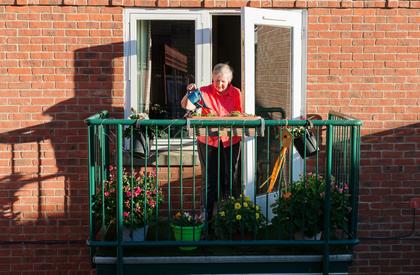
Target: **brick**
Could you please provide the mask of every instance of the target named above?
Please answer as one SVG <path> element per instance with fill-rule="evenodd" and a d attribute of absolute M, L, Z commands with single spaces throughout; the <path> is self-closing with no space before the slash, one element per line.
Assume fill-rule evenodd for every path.
<path fill-rule="evenodd" d="M 0 221 L 0 230 L 16 239 L 50 237 L 65 238 L 69 236 L 80 237 L 86 234 L 86 220 L 79 218 L 86 215 L 86 129 L 82 119 L 103 107 L 121 112 L 124 99 L 123 29 L 121 7 L 232 7 L 253 6 L 283 8 L 307 8 L 309 25 L 308 36 L 307 102 L 308 110 L 325 114 L 331 109 L 337 109 L 363 119 L 361 201 L 360 236 L 389 235 L 410 229 L 407 219 L 411 214 L 407 204 L 409 199 L 420 192 L 416 184 L 419 179 L 418 166 L 420 162 L 418 136 L 420 132 L 415 126 L 420 116 L 418 85 L 419 56 L 418 51 L 418 1 L 389 1 L 385 7 L 386 1 L 300 1 L 149 1 L 119 0 L 106 1 L 68 0 L 61 1 L 65 6 L 59 6 L 55 0 L 20 0 L 26 6 L 0 6 L 0 98 L 0 128 L 3 132 L 35 126 L 36 131 L 32 137 L 49 136 L 39 145 L 34 141 L 14 144 L 15 155 L 12 162 L 11 145 L 0 143 L 0 177 L 10 174 L 12 163 L 16 175 L 25 175 L 25 181 L 40 176 L 56 175 L 57 171 L 69 176 L 57 175 L 55 179 L 42 181 L 44 204 L 38 205 L 38 189 L 36 181 L 23 185 L 17 181 L 7 187 L 17 189 L 6 193 L 17 197 L 16 208 L 23 212 L 14 220 Z M 3 257 L 12 260 L 0 266 L 7 274 L 17 270 L 24 274 L 51 273 L 60 268 L 71 273 L 91 273 L 87 248 L 84 244 L 80 249 L 45 246 L 30 247 L 16 246 Z M 413 243 L 367 242 L 363 241 L 356 248 L 355 261 L 352 266 L 352 274 L 366 274 L 415 273 L 420 265 L 419 261 L 408 264 L 406 259 L 416 259 L 418 248 Z M 95 73 L 84 80 L 75 75 L 75 55 L 79 50 L 103 46 L 115 53 L 101 53 L 97 55 L 112 61 L 113 69 L 105 73 L 106 81 L 100 81 L 102 75 Z M 88 58 L 88 62 L 79 69 L 99 66 Z M 174 180 L 179 179 L 179 170 L 175 169 L 169 175 Z M 64 195 L 70 195 L 69 208 L 62 204 Z M 89 4 L 105 5 L 109 3 L 114 7 L 85 6 Z M 68 142 L 68 138 L 75 136 L 76 145 Z M 65 190 L 64 184 L 67 180 L 72 190 Z M 49 4 L 44 6 L 37 6 L 36 2 Z M 167 179 L 166 173 L 162 178 L 162 185 Z M 192 194 L 189 187 L 183 194 Z M 25 141 L 30 136 L 21 136 L 21 140 Z M 184 170 L 185 175 L 191 175 L 191 171 Z M 115 48 L 106 46 L 114 42 Z M 404 127 L 414 130 L 404 132 Z M 0 190 L 0 198 L 6 195 Z M 186 180 L 185 186 L 192 186 Z M 49 255 L 51 262 L 45 261 Z"/>

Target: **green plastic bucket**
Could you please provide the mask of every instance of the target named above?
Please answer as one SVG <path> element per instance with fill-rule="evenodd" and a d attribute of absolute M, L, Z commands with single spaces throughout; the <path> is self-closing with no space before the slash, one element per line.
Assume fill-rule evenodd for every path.
<path fill-rule="evenodd" d="M 202 229 L 205 225 L 203 224 L 196 226 L 178 226 L 171 224 L 171 227 L 176 241 L 196 241 L 200 240 Z M 197 248 L 198 247 L 192 246 L 181 246 L 183 247 L 178 247 L 182 250 L 193 250 Z"/>

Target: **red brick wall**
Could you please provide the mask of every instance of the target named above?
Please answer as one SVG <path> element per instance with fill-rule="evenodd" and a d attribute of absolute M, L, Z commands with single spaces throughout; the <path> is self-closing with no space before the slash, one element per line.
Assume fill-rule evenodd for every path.
<path fill-rule="evenodd" d="M 87 209 L 86 128 L 82 120 L 100 109 L 108 109 L 120 117 L 123 104 L 123 7 L 234 7 L 245 6 L 308 9 L 308 112 L 325 115 L 331 108 L 363 119 L 362 161 L 360 189 L 360 237 L 388 237 L 402 234 L 410 230 L 411 216 L 408 200 L 419 195 L 420 165 L 419 89 L 419 28 L 420 24 L 419 1 L 376 0 L 368 1 L 306 1 L 300 0 L 224 1 L 52 0 L 2 0 L 0 4 L 0 110 L 0 241 L 10 242 L 0 247 L 0 273 L 90 273 L 88 250 L 84 242 L 87 237 Z M 411 240 L 363 240 L 356 248 L 355 260 L 351 268 L 352 274 L 420 274 L 420 251 L 418 242 Z M 42 240 L 64 241 L 58 244 L 38 244 Z"/>

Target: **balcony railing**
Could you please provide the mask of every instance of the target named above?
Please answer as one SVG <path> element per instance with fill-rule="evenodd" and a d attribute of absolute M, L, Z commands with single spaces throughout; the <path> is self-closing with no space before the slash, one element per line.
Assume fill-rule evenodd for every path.
<path fill-rule="evenodd" d="M 99 273 L 112 266 L 110 274 L 129 272 L 130 268 L 141 268 L 145 274 L 164 274 L 168 268 L 173 268 L 171 274 L 181 273 L 182 263 L 188 263 L 188 272 L 202 273 L 202 267 L 210 262 L 212 271 L 220 262 L 224 273 L 230 268 L 237 273 L 242 269 L 250 272 L 256 268 L 265 273 L 279 271 L 279 263 L 288 273 L 320 269 L 324 274 L 339 270 L 339 262 L 349 262 L 350 258 L 343 258 L 357 242 L 357 216 L 359 181 L 360 121 L 338 113 L 330 113 L 329 120 L 313 120 L 311 126 L 304 120 L 227 119 L 223 120 L 190 119 L 168 120 L 126 120 L 109 118 L 107 111 L 87 118 L 89 146 L 90 228 L 88 243 Z M 192 233 L 192 240 L 184 237 L 175 241 L 173 224 L 179 221 L 179 212 L 194 216 L 201 214 L 203 219 L 190 221 L 191 227 L 203 229 Z M 291 257 L 288 262 L 299 262 L 302 255 L 315 265 L 303 269 L 284 265 L 285 259 Z M 299 154 L 296 149 L 298 140 L 289 134 L 304 129 L 303 149 Z M 223 156 L 223 146 L 212 147 L 211 140 L 219 140 L 223 136 L 227 153 Z M 235 169 L 233 146 L 238 139 L 239 159 L 237 163 L 239 168 Z M 138 241 L 133 237 L 138 228 L 146 225 Z M 312 154 L 306 145 L 311 141 L 315 143 L 315 150 Z M 216 155 L 216 161 L 209 163 L 209 154 Z M 181 233 L 188 230 L 185 222 L 180 228 Z M 140 150 L 136 148 L 136 140 L 141 139 Z M 286 136 L 292 138 L 289 146 Z M 235 182 L 235 170 L 239 174 Z M 212 273 L 206 268 L 204 273 Z"/>

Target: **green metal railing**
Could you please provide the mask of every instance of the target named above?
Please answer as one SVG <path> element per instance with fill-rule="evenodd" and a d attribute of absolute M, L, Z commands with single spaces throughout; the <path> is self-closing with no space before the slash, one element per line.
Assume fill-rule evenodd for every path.
<path fill-rule="evenodd" d="M 269 179 L 282 148 L 282 134 L 294 129 L 307 127 L 307 122 L 299 120 L 233 120 L 137 120 L 111 119 L 106 111 L 87 118 L 89 145 L 90 227 L 88 244 L 91 248 L 91 257 L 103 254 L 116 256 L 117 272 L 122 275 L 124 269 L 123 258 L 130 255 L 150 255 L 151 248 L 159 248 L 155 255 L 170 254 L 179 247 L 199 247 L 198 253 L 211 254 L 214 247 L 250 247 L 258 253 L 259 248 L 269 246 L 275 251 L 277 247 L 318 247 L 322 256 L 324 275 L 329 272 L 331 250 L 342 246 L 350 247 L 358 243 L 357 234 L 357 218 L 360 151 L 360 121 L 339 113 L 330 113 L 328 120 L 314 120 L 312 133 L 320 150 L 308 157 L 305 149 L 302 157 L 293 149 L 293 144 L 287 148 L 283 167 L 279 172 L 273 192 L 267 193 L 267 184 L 261 187 L 263 181 Z M 240 227 L 238 240 L 232 230 L 227 229 L 223 238 L 213 232 L 221 209 L 216 209 L 215 217 L 205 219 L 203 232 L 196 241 L 175 240 L 171 228 L 175 213 L 186 211 L 192 214 L 207 213 L 209 173 L 217 173 L 217 203 L 230 196 L 235 197 L 241 208 L 254 205 L 254 217 L 247 221 L 254 222 L 251 237 L 246 231 L 245 220 Z M 310 175 L 316 175 L 316 187 L 321 193 L 322 204 L 318 209 L 323 213 L 315 228 L 322 232 L 322 239 L 297 239 L 295 230 L 289 229 L 281 233 L 275 224 L 276 218 L 270 199 L 287 198 L 300 179 L 308 189 Z M 228 188 L 225 194 L 221 191 L 223 187 L 220 145 L 217 149 L 218 158 L 216 171 L 201 170 L 198 158 L 197 136 L 201 136 L 208 142 L 212 138 L 220 139 L 223 135 L 230 146 L 228 155 L 230 175 L 227 181 Z M 232 145 L 234 136 L 240 136 L 240 186 L 235 186 L 232 174 Z M 132 233 L 136 223 L 148 224 L 148 233 L 143 233 L 144 240 L 139 241 L 124 237 L 125 227 Z M 349 202 L 347 211 L 340 209 L 345 217 L 339 226 L 332 226 L 339 210 L 332 208 L 333 200 Z M 142 194 L 137 187 L 138 182 L 143 182 L 140 189 L 155 190 L 152 198 L 145 195 L 141 205 L 137 204 L 135 190 L 139 191 L 138 196 Z M 135 151 L 135 132 L 142 131 L 144 153 L 139 156 Z M 304 216 L 298 228 L 302 232 L 308 231 L 311 217 Z M 264 217 L 264 222 L 257 225 L 257 211 Z M 207 160 L 210 145 L 206 145 L 202 153 Z M 169 138 L 174 131 L 179 133 L 179 139 Z M 157 133 L 166 132 L 166 138 L 159 137 Z M 291 225 L 297 216 L 291 216 Z M 325 184 L 321 184 L 321 179 L 325 179 Z M 131 197 L 126 197 L 128 190 Z M 182 225 L 180 230 L 186 230 Z"/>

